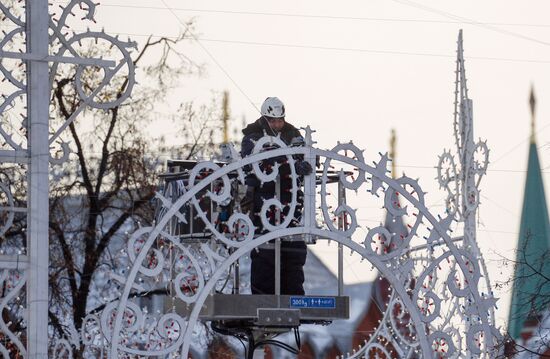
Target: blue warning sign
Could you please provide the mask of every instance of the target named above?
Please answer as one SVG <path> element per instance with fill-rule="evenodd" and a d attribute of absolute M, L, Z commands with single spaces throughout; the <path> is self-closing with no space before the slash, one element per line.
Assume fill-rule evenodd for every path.
<path fill-rule="evenodd" d="M 290 307 L 293 308 L 336 308 L 336 302 L 335 297 L 290 297 Z"/>

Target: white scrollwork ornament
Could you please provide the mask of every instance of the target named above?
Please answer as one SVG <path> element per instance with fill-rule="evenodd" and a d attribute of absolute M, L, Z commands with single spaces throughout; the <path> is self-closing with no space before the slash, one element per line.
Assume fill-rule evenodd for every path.
<path fill-rule="evenodd" d="M 191 175 L 184 191 L 176 199 L 162 201 L 163 211 L 154 226 L 140 229 L 130 239 L 131 268 L 116 310 L 111 310 L 113 327 L 110 350 L 111 355 L 139 353 L 127 343 L 129 329 L 123 326 L 125 310 L 134 311 L 129 301 L 130 293 L 137 291 L 136 287 L 160 277 L 174 290 L 172 299 L 194 305 L 187 314 L 172 312 L 163 322 L 177 327 L 177 334 L 164 332 L 161 325 L 155 333 L 155 350 L 139 351 L 140 355 L 158 355 L 176 351 L 184 357 L 188 354 L 201 307 L 211 291 L 219 287 L 220 281 L 226 280 L 230 268 L 239 258 L 272 239 L 310 235 L 319 240 L 327 239 L 339 242 L 372 264 L 388 282 L 392 290 L 385 314 L 377 333 L 404 355 L 419 352 L 425 358 L 457 354 L 459 348 L 468 348 L 467 337 L 453 329 L 462 328 L 466 332 L 471 325 L 480 325 L 485 338 L 479 347 L 482 356 L 489 353 L 494 343 L 494 331 L 486 309 L 495 303 L 479 293 L 477 288 L 480 268 L 468 252 L 456 246 L 450 235 L 452 216 L 433 215 L 425 205 L 423 191 L 417 180 L 404 176 L 398 179 L 388 177 L 386 167 L 389 159 L 384 154 L 373 166 L 366 164 L 362 154 L 352 144 L 339 144 L 332 152 L 311 147 L 287 147 L 282 144 L 268 151 L 261 151 L 265 144 L 278 142 L 276 138 L 267 136 L 257 142 L 257 151 L 250 156 L 232 161 L 222 166 L 209 162 L 199 163 Z M 308 226 L 299 221 L 294 228 L 283 224 L 267 226 L 265 217 L 263 233 L 254 235 L 255 229 L 247 215 L 235 211 L 225 223 L 229 229 L 221 232 L 208 213 L 201 206 L 201 198 L 208 198 L 213 202 L 235 200 L 233 192 L 224 190 L 231 188 L 231 181 L 239 181 L 239 172 L 251 171 L 269 181 L 272 172 L 263 174 L 261 163 L 271 163 L 286 157 L 291 164 L 291 159 L 306 154 L 320 158 L 321 168 L 317 186 L 320 194 L 320 216 L 323 220 Z M 388 208 L 388 214 L 408 224 L 406 234 L 380 226 L 369 230 L 363 244 L 357 241 L 358 209 L 340 203 L 332 212 L 329 208 L 328 173 L 334 173 L 344 188 L 359 190 L 364 186 L 376 190 L 368 192 L 380 204 L 379 208 Z M 168 231 L 167 223 L 174 219 L 181 224 L 181 210 L 190 204 L 194 210 L 195 218 L 202 222 L 210 240 L 197 245 Z M 376 352 L 390 354 L 386 346 L 371 338 L 353 357 Z M 341 228 L 334 225 L 332 220 L 346 217 L 349 225 Z M 267 201 L 261 212 L 267 212 L 269 207 L 282 207 L 279 201 Z M 350 181 L 340 175 L 349 173 L 350 167 L 360 178 Z M 315 206 L 316 198 L 304 198 L 304 207 Z M 426 251 L 413 251 L 414 246 L 425 246 Z M 149 268 L 146 264 L 151 257 L 155 259 Z M 209 189 L 220 186 L 220 190 L 214 193 Z M 298 187 L 298 181 L 292 181 L 292 185 Z M 291 170 L 291 177 L 299 177 Z M 478 307 L 471 303 L 485 303 Z M 375 248 L 373 241 L 381 247 Z"/>

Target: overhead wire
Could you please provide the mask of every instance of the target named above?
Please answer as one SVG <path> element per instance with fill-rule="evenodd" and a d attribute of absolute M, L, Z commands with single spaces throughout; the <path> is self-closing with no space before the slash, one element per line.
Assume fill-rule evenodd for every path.
<path fill-rule="evenodd" d="M 526 142 L 530 140 L 532 137 L 530 134 L 529 136 L 520 141 L 509 150 L 495 160 L 492 161 L 493 164 L 501 160 L 517 149 Z M 535 131 L 534 132 L 535 135 L 541 132 L 550 126 L 550 123 L 549 123 Z M 540 171 L 544 174 L 546 172 Z"/>
<path fill-rule="evenodd" d="M 446 54 L 429 53 L 405 51 L 387 50 L 379 50 L 359 48 L 334 47 L 328 46 L 306 45 L 300 44 L 278 43 L 272 43 L 252 41 L 228 40 L 205 38 L 201 38 L 201 41 L 210 42 L 229 43 L 234 44 L 260 46 L 281 47 L 287 48 L 308 49 L 334 51 L 351 52 L 368 53 L 388 55 L 421 56 L 429 57 L 450 58 L 455 58 L 455 56 Z M 538 63 L 545 64 L 550 63 L 550 60 L 520 59 L 495 57 L 469 56 L 468 60 L 483 60 L 508 62 L 531 63 Z"/>
<path fill-rule="evenodd" d="M 549 42 L 544 41 L 521 34 L 496 27 L 487 23 L 480 22 L 472 19 L 456 15 L 452 13 L 445 11 L 441 10 L 418 3 L 411 0 L 391 0 L 399 4 L 410 6 L 416 8 L 448 18 L 460 21 L 492 31 L 496 32 L 521 39 L 547 46 L 550 46 Z"/>
<path fill-rule="evenodd" d="M 477 231 L 479 232 L 494 233 L 504 234 L 519 235 L 519 232 L 505 231 L 495 230 L 491 230 L 479 229 L 478 227 Z"/>
<path fill-rule="evenodd" d="M 482 194 L 480 194 L 481 197 L 487 200 L 495 205 L 501 209 L 507 212 L 515 217 L 519 217 L 517 213 L 501 205 L 495 201 L 486 196 Z"/>
<path fill-rule="evenodd" d="M 201 13 L 206 13 L 236 15 L 263 16 L 320 19 L 335 20 L 358 21 L 387 22 L 401 22 L 424 23 L 451 24 L 478 24 L 480 23 L 493 26 L 531 27 L 542 27 L 540 28 L 550 27 L 549 24 L 510 23 L 500 22 L 482 22 L 471 20 L 464 18 L 461 20 L 434 20 L 430 19 L 398 18 L 369 17 L 349 16 L 339 16 L 333 15 L 279 12 L 251 11 L 208 9 L 185 8 L 179 7 L 171 7 L 175 11 L 183 11 Z M 160 10 L 166 10 L 165 8 L 156 6 L 112 4 L 102 3 L 101 7 L 115 7 L 131 9 Z M 57 1 L 56 3 L 65 3 Z"/>
<path fill-rule="evenodd" d="M 183 11 L 209 13 L 230 14 L 260 16 L 276 16 L 318 19 L 366 21 L 397 22 L 415 22 L 438 23 L 466 24 L 480 27 L 498 33 L 547 46 L 550 46 L 550 42 L 544 41 L 515 32 L 503 29 L 496 26 L 520 26 L 543 27 L 550 27 L 550 25 L 542 24 L 493 23 L 479 21 L 475 20 L 431 7 L 408 0 L 393 0 L 394 2 L 412 7 L 453 20 L 454 21 L 447 21 L 423 19 L 400 19 L 384 18 L 364 17 L 304 14 L 281 13 L 271 12 L 238 11 L 230 10 L 203 9 L 181 8 L 170 8 L 163 0 L 164 6 L 176 16 L 175 11 Z M 148 6 L 109 4 L 103 4 L 103 6 L 146 9 L 157 9 L 162 10 L 163 8 L 152 6 Z"/>
<path fill-rule="evenodd" d="M 167 5 L 165 0 L 161 0 L 164 5 L 170 12 L 178 22 L 182 26 L 183 26 L 190 35 L 195 41 L 210 58 L 216 65 L 233 84 L 237 89 L 249 102 L 256 110 L 259 113 L 261 113 L 259 109 L 241 87 L 215 57 L 202 43 L 198 37 L 192 32 L 188 25 L 183 22 L 171 8 Z"/>
<path fill-rule="evenodd" d="M 322 19 L 384 21 L 393 21 L 445 23 L 445 21 L 437 20 L 407 19 L 400 19 L 322 15 L 262 12 L 224 10 L 200 9 L 169 7 L 164 0 L 162 1 L 165 8 L 153 6 L 123 5 L 117 4 L 103 4 L 103 6 L 144 9 L 153 9 L 166 10 L 170 11 L 180 24 L 189 29 L 181 20 L 174 11 L 182 11 L 212 13 L 271 16 L 278 16 Z M 548 46 L 550 43 L 543 41 L 514 32 L 502 29 L 495 26 L 523 26 L 550 27 L 550 25 L 540 24 L 489 23 L 479 21 L 456 15 L 452 13 L 423 5 L 410 0 L 393 0 L 394 2 L 413 7 L 454 20 L 449 23 L 462 23 L 469 24 L 484 28 L 499 33 Z M 259 42 L 199 38 L 191 33 L 193 37 L 233 83 L 235 83 L 224 68 L 214 59 L 212 55 L 199 41 L 222 42 L 248 45 L 275 46 L 282 47 L 305 48 L 322 50 L 349 51 L 420 56 L 453 57 L 449 55 L 395 51 L 388 51 L 332 47 L 292 44 L 282 44 Z M 469 57 L 469 59 L 492 60 L 514 62 L 543 63 L 550 63 L 550 61 L 506 58 L 480 57 Z M 149 36 L 140 34 L 130 34 L 134 36 Z"/>
<path fill-rule="evenodd" d="M 199 43 L 204 42 L 223 43 L 250 46 L 262 46 L 284 48 L 305 49 L 327 51 L 346 52 L 367 53 L 385 55 L 415 56 L 441 58 L 454 58 L 454 55 L 431 53 L 394 50 L 382 50 L 359 48 L 324 46 L 304 44 L 278 43 L 273 43 L 254 41 L 224 39 L 208 38 L 204 38 L 193 36 L 193 39 Z M 543 64 L 550 64 L 550 60 L 511 58 L 480 56 L 469 56 L 469 60 L 495 61 L 500 62 L 522 63 Z M 165 38 L 170 39 L 177 39 L 177 36 L 158 34 L 132 33 L 128 32 L 115 32 L 111 31 L 112 34 L 139 37 Z M 0 25 L 0 27 L 13 27 L 10 25 Z M 224 68 L 221 72 L 226 72 Z M 235 83 L 229 75 L 231 81 Z M 246 96 L 249 101 L 252 100 Z M 222 69 L 218 63 L 217 65 Z"/>

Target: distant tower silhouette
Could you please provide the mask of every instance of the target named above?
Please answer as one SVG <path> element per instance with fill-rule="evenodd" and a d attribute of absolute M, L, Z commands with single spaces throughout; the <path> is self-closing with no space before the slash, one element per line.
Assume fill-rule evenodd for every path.
<path fill-rule="evenodd" d="M 224 91 L 223 95 L 222 106 L 222 110 L 223 132 L 223 143 L 225 144 L 229 143 L 229 138 L 228 129 L 230 117 L 229 106 L 229 93 L 228 91 Z"/>
<path fill-rule="evenodd" d="M 528 160 L 528 165 L 517 250 L 512 297 L 508 321 L 508 332 L 511 337 L 517 340 L 523 336 L 522 331 L 529 331 L 528 327 L 538 326 L 540 314 L 547 308 L 550 290 L 550 262 L 548 257 L 550 246 L 550 226 L 544 188 L 536 142 L 535 129 L 535 109 L 536 101 L 533 88 L 532 87 L 529 99 L 531 114 L 531 133 Z"/>

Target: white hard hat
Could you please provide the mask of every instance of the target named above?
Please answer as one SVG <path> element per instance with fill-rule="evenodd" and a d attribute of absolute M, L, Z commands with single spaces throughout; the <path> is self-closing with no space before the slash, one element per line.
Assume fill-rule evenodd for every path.
<path fill-rule="evenodd" d="M 261 115 L 264 116 L 274 118 L 285 118 L 285 108 L 283 102 L 279 98 L 275 97 L 268 97 L 263 103 L 261 107 Z"/>

